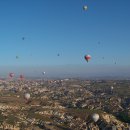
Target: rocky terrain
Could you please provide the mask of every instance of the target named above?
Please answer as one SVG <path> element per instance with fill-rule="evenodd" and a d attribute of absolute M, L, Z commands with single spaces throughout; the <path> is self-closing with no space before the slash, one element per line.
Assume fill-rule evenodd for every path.
<path fill-rule="evenodd" d="M 113 129 L 115 128 L 119 130 L 128 129 L 130 121 L 129 110 L 130 98 L 129 91 L 130 81 L 95 81 L 72 79 L 64 79 L 62 80 L 45 80 L 47 81 L 39 80 L 20 80 L 12 81 L 14 80 L 9 81 L 3 80 L 0 81 L 0 129 L 7 130 L 68 130 L 84 130 L 88 129 L 92 130 L 95 128 L 96 130 L 100 129 Z M 92 116 L 95 112 L 100 117 L 95 122 Z M 26 93 L 30 94 L 30 97 L 26 98 L 25 95 Z"/>

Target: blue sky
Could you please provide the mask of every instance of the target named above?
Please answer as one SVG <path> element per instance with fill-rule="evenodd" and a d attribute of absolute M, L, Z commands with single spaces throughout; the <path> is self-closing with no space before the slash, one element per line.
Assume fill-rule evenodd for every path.
<path fill-rule="evenodd" d="M 130 61 L 130 20 L 130 1 L 128 0 L 122 1 L 124 0 L 94 0 L 96 1 L 88 0 L 21 0 L 1 0 L 0 3 L 0 67 L 1 75 L 5 75 L 12 71 L 16 73 L 23 73 L 27 75 L 31 75 L 35 74 L 37 75 L 41 75 L 40 71 L 44 71 L 48 72 L 48 76 L 55 73 L 59 76 L 64 75 L 82 76 L 87 74 L 95 76 L 96 75 L 104 75 L 108 76 L 112 74 L 126 76 L 124 75 L 130 75 L 129 71 Z M 92 57 L 91 61 L 88 64 L 84 59 L 84 55 L 89 53 Z M 88 6 L 88 10 L 84 12 L 83 8 L 84 4 Z M 25 39 L 21 40 L 23 36 Z M 17 55 L 19 58 L 15 59 Z M 57 56 L 58 53 L 61 56 Z"/>

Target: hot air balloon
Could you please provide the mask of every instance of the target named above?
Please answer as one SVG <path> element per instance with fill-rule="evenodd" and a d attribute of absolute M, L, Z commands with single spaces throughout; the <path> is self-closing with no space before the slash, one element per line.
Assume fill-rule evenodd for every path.
<path fill-rule="evenodd" d="M 93 114 L 92 115 L 92 120 L 95 122 L 97 122 L 99 118 L 99 114 L 95 113 Z"/>
<path fill-rule="evenodd" d="M 15 76 L 14 73 L 9 73 L 9 77 L 12 78 Z"/>
<path fill-rule="evenodd" d="M 16 60 L 17 59 L 20 57 L 16 56 Z"/>
<path fill-rule="evenodd" d="M 112 90 L 110 90 L 112 95 L 113 93 L 113 91 L 114 87 L 112 85 L 110 89 Z"/>
<path fill-rule="evenodd" d="M 21 75 L 18 77 L 22 80 L 25 78 L 23 77 L 25 76 Z"/>
<path fill-rule="evenodd" d="M 115 89 L 113 88 L 115 87 L 111 86 L 111 90 Z"/>
<path fill-rule="evenodd" d="M 100 44 L 100 41 L 97 43 Z"/>
<path fill-rule="evenodd" d="M 87 5 L 84 5 L 83 7 L 83 11 L 84 9 L 85 11 L 88 9 Z"/>
<path fill-rule="evenodd" d="M 30 99 L 30 94 L 29 93 L 25 93 L 25 99 L 28 100 Z"/>
<path fill-rule="evenodd" d="M 89 55 L 85 55 L 84 57 L 87 62 L 91 59 L 91 56 Z"/>
<path fill-rule="evenodd" d="M 43 75 L 45 75 L 45 72 L 42 72 Z"/>
<path fill-rule="evenodd" d="M 22 37 L 22 40 L 25 40 L 25 37 Z"/>
<path fill-rule="evenodd" d="M 31 97 L 29 93 L 25 93 L 24 97 L 26 101 L 26 104 L 29 104 L 31 102 L 30 97 Z"/>

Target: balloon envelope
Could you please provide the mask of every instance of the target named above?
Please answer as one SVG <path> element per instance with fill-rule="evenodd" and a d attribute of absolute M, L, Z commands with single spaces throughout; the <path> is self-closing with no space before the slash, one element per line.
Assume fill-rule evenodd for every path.
<path fill-rule="evenodd" d="M 87 62 L 91 59 L 91 56 L 89 55 L 85 55 L 84 57 Z"/>
<path fill-rule="evenodd" d="M 12 77 L 10 78 L 14 77 L 14 73 L 9 73 L 9 77 Z"/>
<path fill-rule="evenodd" d="M 16 60 L 17 59 L 20 57 L 16 56 Z"/>
<path fill-rule="evenodd" d="M 45 75 L 45 72 L 42 72 L 43 75 Z"/>
<path fill-rule="evenodd" d="M 25 94 L 25 99 L 28 100 L 30 99 L 30 94 L 28 93 Z"/>
<path fill-rule="evenodd" d="M 83 11 L 84 9 L 85 11 L 88 9 L 87 5 L 84 5 L 83 7 Z"/>
<path fill-rule="evenodd" d="M 23 77 L 25 76 L 21 75 L 19 77 L 21 80 L 25 78 Z"/>
<path fill-rule="evenodd" d="M 94 113 L 92 116 L 92 120 L 95 122 L 97 122 L 99 118 L 99 114 Z"/>

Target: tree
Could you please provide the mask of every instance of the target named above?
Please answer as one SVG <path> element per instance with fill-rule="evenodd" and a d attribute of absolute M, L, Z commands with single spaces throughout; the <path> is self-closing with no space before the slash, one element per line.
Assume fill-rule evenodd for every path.
<path fill-rule="evenodd" d="M 1 125 L 3 130 L 4 130 L 5 125 L 4 127 L 4 121 L 6 118 L 6 117 L 2 115 L 2 111 L 0 111 L 0 127 Z"/>
<path fill-rule="evenodd" d="M 26 126 L 27 125 L 23 122 L 22 122 L 19 124 L 20 130 L 25 130 Z"/>
<path fill-rule="evenodd" d="M 13 115 L 9 115 L 7 121 L 5 122 L 13 126 L 13 129 L 15 125 L 18 120 L 18 118 Z"/>

